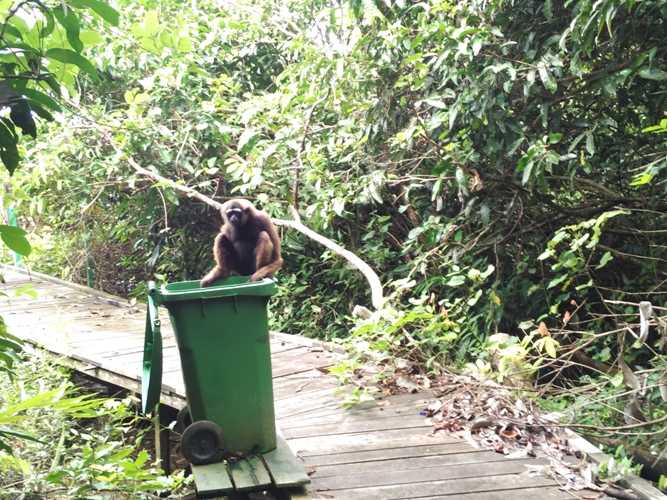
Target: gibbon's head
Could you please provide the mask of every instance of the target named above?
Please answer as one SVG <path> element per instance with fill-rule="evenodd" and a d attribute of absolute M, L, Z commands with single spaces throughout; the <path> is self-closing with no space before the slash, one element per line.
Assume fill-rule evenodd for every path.
<path fill-rule="evenodd" d="M 225 221 L 236 227 L 242 227 L 249 221 L 250 213 L 253 207 L 252 203 L 244 199 L 233 199 L 224 203 L 221 209 L 222 215 Z"/>

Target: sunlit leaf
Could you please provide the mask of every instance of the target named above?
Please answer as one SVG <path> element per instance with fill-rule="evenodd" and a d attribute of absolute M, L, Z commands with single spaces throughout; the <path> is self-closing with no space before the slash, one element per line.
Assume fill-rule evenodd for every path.
<path fill-rule="evenodd" d="M 80 29 L 79 20 L 71 8 L 65 8 L 61 5 L 53 9 L 53 13 L 60 24 L 65 28 L 68 41 L 71 47 L 75 49 L 78 53 L 83 50 L 83 44 L 79 38 Z"/>
<path fill-rule="evenodd" d="M 77 53 L 68 49 L 54 48 L 48 50 L 45 54 L 47 58 L 52 59 L 67 64 L 71 64 L 75 65 L 90 76 L 95 80 L 99 80 L 99 76 L 96 69 L 89 60 Z"/>
<path fill-rule="evenodd" d="M 107 3 L 99 0 L 68 0 L 68 3 L 78 8 L 88 8 L 93 11 L 107 22 L 114 26 L 118 26 L 119 22 L 119 13 Z"/>
<path fill-rule="evenodd" d="M 31 251 L 31 247 L 26 237 L 26 232 L 22 229 L 17 227 L 6 225 L 0 225 L 0 235 L 4 243 L 12 250 L 20 254 L 25 256 L 29 255 Z"/>

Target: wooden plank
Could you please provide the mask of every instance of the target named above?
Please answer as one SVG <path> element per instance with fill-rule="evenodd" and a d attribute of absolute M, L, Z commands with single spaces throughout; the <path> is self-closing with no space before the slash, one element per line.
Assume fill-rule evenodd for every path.
<path fill-rule="evenodd" d="M 295 350 L 301 348 L 301 345 L 293 344 L 275 340 L 270 336 L 270 349 L 272 354 L 275 354 Z"/>
<path fill-rule="evenodd" d="M 276 378 L 309 371 L 314 368 L 323 368 L 335 364 L 339 359 L 331 353 L 316 351 L 310 351 L 305 347 L 302 348 L 277 354 L 273 366 L 273 376 Z"/>
<path fill-rule="evenodd" d="M 527 488 L 515 490 L 491 491 L 480 493 L 466 493 L 453 495 L 443 495 L 422 497 L 418 500 L 451 500 L 455 499 L 466 500 L 541 500 L 572 500 L 579 497 L 578 495 L 552 487 L 545 487 L 541 488 Z"/>
<path fill-rule="evenodd" d="M 334 390 L 338 384 L 332 377 L 326 376 L 319 371 L 315 369 L 285 377 L 274 379 L 274 397 L 276 400 L 289 398 L 299 394 L 303 394 L 327 388 Z"/>
<path fill-rule="evenodd" d="M 51 283 L 65 287 L 72 290 L 77 290 L 97 297 L 108 301 L 114 303 L 126 304 L 126 301 L 116 296 L 81 285 L 45 274 L 33 271 L 25 271 L 27 270 L 6 264 L 1 264 L 2 271 L 8 275 L 14 276 L 17 279 L 25 279 L 27 276 L 30 281 Z"/>
<path fill-rule="evenodd" d="M 309 425 L 303 425 L 298 427 L 288 428 L 281 426 L 284 436 L 288 439 L 304 437 L 343 434 L 354 432 L 362 432 L 395 429 L 423 428 L 431 430 L 433 425 L 424 417 L 417 414 L 407 414 L 398 416 L 384 418 L 366 419 L 355 417 L 349 417 L 343 416 L 338 423 L 326 424 L 328 423 L 319 424 L 315 422 Z"/>
<path fill-rule="evenodd" d="M 234 490 L 234 485 L 224 462 L 220 462 L 206 465 L 191 466 L 192 471 L 198 493 L 204 495 L 210 495 L 230 492 Z"/>
<path fill-rule="evenodd" d="M 403 446 L 394 448 L 383 448 L 375 450 L 366 450 L 338 453 L 316 454 L 309 454 L 305 452 L 301 454 L 309 466 L 316 467 L 344 464 L 356 464 L 362 467 L 364 462 L 371 462 L 381 460 L 403 459 L 408 460 L 414 458 L 427 458 L 433 456 L 484 453 L 491 453 L 473 449 L 469 444 L 464 441 L 458 441 L 458 442 L 407 447 Z M 493 453 L 499 457 L 506 458 L 502 455 Z"/>
<path fill-rule="evenodd" d="M 272 484 L 271 478 L 262 460 L 256 456 L 251 456 L 229 464 L 229 471 L 237 491 L 248 491 L 261 489 Z"/>
<path fill-rule="evenodd" d="M 530 476 L 526 474 L 510 474 L 512 475 L 489 476 L 481 479 L 476 477 L 444 480 L 416 483 L 399 484 L 383 486 L 372 486 L 363 488 L 347 489 L 332 491 L 325 488 L 320 489 L 317 484 L 313 483 L 315 494 L 320 491 L 333 497 L 348 500 L 376 500 L 399 499 L 411 499 L 432 496 L 449 496 L 455 498 L 464 493 L 484 493 L 502 491 L 509 492 L 504 499 L 513 499 L 515 491 L 525 488 L 535 488 L 553 486 L 553 480 L 543 476 Z"/>
<path fill-rule="evenodd" d="M 313 474 L 312 479 L 317 488 L 332 490 L 356 488 L 375 487 L 398 484 L 419 483 L 446 480 L 470 478 L 478 478 L 482 483 L 485 476 L 497 476 L 511 474 L 517 474 L 526 471 L 526 461 L 518 460 L 487 462 L 482 465 L 478 463 L 450 464 L 446 467 L 425 467 L 418 469 L 403 469 L 403 460 L 395 460 L 391 462 L 374 462 L 375 469 L 356 473 L 353 466 L 347 465 L 338 467 L 334 475 L 319 477 L 317 471 Z M 544 460 L 534 460 L 530 462 L 541 466 L 548 462 Z"/>
<path fill-rule="evenodd" d="M 306 408 L 295 401 L 290 401 L 294 398 L 301 398 L 297 401 L 309 403 L 316 400 L 319 400 L 321 395 L 337 399 L 338 402 L 337 407 L 343 409 L 341 405 L 342 399 L 335 394 L 336 387 L 336 383 L 329 379 L 325 379 L 309 381 L 304 381 L 299 385 L 294 386 L 290 389 L 281 385 L 280 378 L 277 379 L 273 378 L 274 394 L 274 400 L 276 405 L 280 405 L 280 411 L 282 415 L 288 410 L 292 412 L 301 410 L 302 411 Z M 293 418 L 298 417 L 298 414 L 294 414 Z"/>
<path fill-rule="evenodd" d="M 339 453 L 347 451 L 358 451 L 388 448 L 395 448 L 403 446 L 411 446 L 460 442 L 457 438 L 446 434 L 431 435 L 431 428 L 425 428 L 389 430 L 361 433 L 354 433 L 293 439 L 288 441 L 291 447 L 301 456 L 308 454 L 322 454 L 326 452 Z"/>
<path fill-rule="evenodd" d="M 339 345 L 329 342 L 317 339 L 308 338 L 301 335 L 296 335 L 284 333 L 276 331 L 271 331 L 270 333 L 272 337 L 301 345 L 305 345 L 314 349 L 321 349 L 333 353 L 346 355 L 345 350 Z"/>
<path fill-rule="evenodd" d="M 340 409 L 343 402 L 343 393 L 339 395 L 329 388 L 324 389 L 304 394 L 298 394 L 289 398 L 275 401 L 275 405 L 277 417 L 282 419 L 287 418 L 291 418 L 321 411 L 324 409 Z"/>
<path fill-rule="evenodd" d="M 318 412 L 311 412 L 307 415 L 291 417 L 290 421 L 295 423 L 295 425 L 309 425 L 308 420 L 314 419 L 318 422 L 327 423 L 335 423 L 339 417 L 341 409 L 346 415 L 357 416 L 364 418 L 372 418 L 409 413 L 417 413 L 428 405 L 435 398 L 426 392 L 420 394 L 403 394 L 358 404 L 346 409 L 342 408 L 324 408 Z"/>
<path fill-rule="evenodd" d="M 36 312 L 47 314 L 51 313 L 50 309 L 60 307 L 64 310 L 71 312 L 83 311 L 80 304 L 95 305 L 99 304 L 98 300 L 90 297 L 70 296 L 63 298 L 54 298 L 51 296 L 38 296 L 37 298 L 3 299 L 0 303 L 0 313 L 11 315 L 25 319 L 30 314 Z"/>
<path fill-rule="evenodd" d="M 344 396 L 348 389 L 331 391 L 327 397 L 311 394 L 301 395 L 297 394 L 291 398 L 287 398 L 281 401 L 276 401 L 276 412 L 279 419 L 297 420 L 311 418 L 318 418 L 322 415 L 340 414 Z M 387 411 L 393 411 L 410 408 L 417 404 L 425 407 L 433 398 L 429 392 L 425 394 L 408 394 L 387 398 L 383 400 L 373 401 L 357 405 L 351 409 L 343 411 L 354 413 L 364 414 L 366 409 L 379 415 Z M 274 384 L 280 382 L 274 380 Z"/>
<path fill-rule="evenodd" d="M 501 454 L 490 451 L 465 452 L 457 453 L 410 457 L 406 455 L 405 448 L 398 449 L 399 455 L 392 458 L 384 458 L 388 449 L 377 452 L 378 460 L 372 461 L 365 461 L 361 463 L 351 462 L 342 464 L 322 465 L 314 466 L 314 460 L 307 459 L 308 466 L 315 468 L 315 477 L 320 478 L 339 475 L 340 476 L 359 474 L 374 473 L 378 471 L 398 471 L 419 470 L 436 467 L 444 469 L 451 466 L 458 465 L 472 464 L 488 466 L 493 462 L 501 462 L 516 461 Z M 460 443 L 466 446 L 467 443 Z"/>
<path fill-rule="evenodd" d="M 310 482 L 310 480 L 301 462 L 295 457 L 286 441 L 281 436 L 277 436 L 277 448 L 270 452 L 263 454 L 263 460 L 272 477 L 274 485 L 279 488 L 298 486 Z"/>

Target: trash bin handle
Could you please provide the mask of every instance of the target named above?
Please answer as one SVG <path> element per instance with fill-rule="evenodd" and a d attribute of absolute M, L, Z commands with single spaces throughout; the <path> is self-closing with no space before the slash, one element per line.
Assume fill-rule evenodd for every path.
<path fill-rule="evenodd" d="M 143 358 L 142 369 L 142 411 L 144 414 L 152 412 L 159 403 L 161 391 L 162 365 L 162 342 L 158 307 L 159 303 L 159 294 L 154 281 L 149 281 L 148 286 L 147 307 Z"/>

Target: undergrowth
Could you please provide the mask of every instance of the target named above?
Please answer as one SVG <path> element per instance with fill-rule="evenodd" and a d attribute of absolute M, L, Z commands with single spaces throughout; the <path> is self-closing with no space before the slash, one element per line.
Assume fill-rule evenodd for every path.
<path fill-rule="evenodd" d="M 15 434 L 6 440 L 7 447 L 0 451 L 0 500 L 41 499 L 144 499 L 163 498 L 171 493 L 176 498 L 187 491 L 189 480 L 185 479 L 182 471 L 166 477 L 152 461 L 151 454 L 141 446 L 145 430 L 150 428 L 145 420 L 137 416 L 129 399 L 117 399 L 85 394 L 71 384 L 67 371 L 39 353 L 35 353 L 16 366 L 15 376 L 10 377 L 5 373 L 0 374 L 0 423 L 2 427 L 10 426 Z"/>

